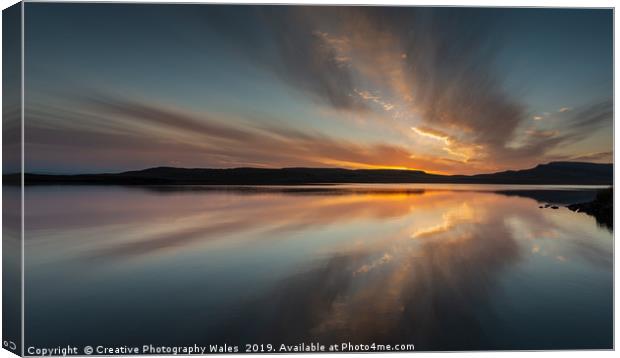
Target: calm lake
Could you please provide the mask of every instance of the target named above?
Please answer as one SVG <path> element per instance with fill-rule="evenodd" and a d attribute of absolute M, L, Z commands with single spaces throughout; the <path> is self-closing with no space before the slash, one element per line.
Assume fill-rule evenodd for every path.
<path fill-rule="evenodd" d="M 416 350 L 540 349 L 613 348 L 613 233 L 586 214 L 572 212 L 561 205 L 589 200 L 595 195 L 592 186 L 417 185 L 335 185 L 284 187 L 201 187 L 31 186 L 25 191 L 25 292 L 26 346 L 51 347 L 62 345 L 172 345 L 336 343 L 415 344 Z M 560 209 L 538 208 L 544 203 L 559 203 Z"/>

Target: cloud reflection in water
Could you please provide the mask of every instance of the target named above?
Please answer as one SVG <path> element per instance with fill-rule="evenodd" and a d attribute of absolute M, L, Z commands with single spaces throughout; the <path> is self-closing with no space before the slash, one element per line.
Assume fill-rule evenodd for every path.
<path fill-rule="evenodd" d="M 597 281 L 597 291 L 582 300 L 583 311 L 602 310 L 602 320 L 589 322 L 600 337 L 576 343 L 569 337 L 580 329 L 575 322 L 553 326 L 562 339 L 553 347 L 599 347 L 611 342 L 604 311 L 611 308 L 611 284 L 612 244 L 610 232 L 596 226 L 593 218 L 566 210 L 541 210 L 533 199 L 490 192 L 369 188 L 316 187 L 305 190 L 201 190 L 163 192 L 122 188 L 29 188 L 27 195 L 27 267 L 32 304 L 47 297 L 48 307 L 80 299 L 71 285 L 84 279 L 95 283 L 92 290 L 109 296 L 131 279 L 143 288 L 118 303 L 113 299 L 79 303 L 91 309 L 125 311 L 135 317 L 146 317 L 162 309 L 155 302 L 167 296 L 168 312 L 159 329 L 183 329 L 182 339 L 200 343 L 231 342 L 298 343 L 315 339 L 325 344 L 342 342 L 413 343 L 420 349 L 551 348 L 544 345 L 545 332 L 540 332 L 542 340 L 502 340 L 523 327 L 511 323 L 515 314 L 547 311 L 529 325 L 534 331 L 556 321 L 556 315 L 569 311 L 579 318 L 579 308 L 565 307 L 559 300 L 568 287 L 587 287 Z M 63 274 L 66 281 L 65 291 L 49 292 L 40 297 L 34 295 L 47 287 L 43 282 Z M 63 332 L 70 342 L 82 341 L 89 323 L 76 320 L 74 329 Z M 540 297 L 551 288 L 558 294 L 531 307 L 524 295 Z M 111 341 L 127 339 L 121 326 L 108 333 Z M 38 322 L 53 322 L 54 313 L 43 310 Z M 143 300 L 153 302 L 143 305 L 126 304 Z"/>

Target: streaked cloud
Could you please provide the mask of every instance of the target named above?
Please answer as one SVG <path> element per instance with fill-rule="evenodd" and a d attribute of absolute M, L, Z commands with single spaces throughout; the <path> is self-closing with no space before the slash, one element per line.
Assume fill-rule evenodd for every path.
<path fill-rule="evenodd" d="M 580 161 L 604 162 L 608 163 L 613 161 L 613 152 L 611 151 L 606 151 L 608 152 L 604 152 L 586 153 L 588 154 L 574 156 L 570 158 L 571 160 Z"/>
<path fill-rule="evenodd" d="M 335 137 L 318 132 L 303 131 L 279 126 L 254 126 L 229 123 L 225 118 L 214 119 L 212 115 L 191 113 L 177 108 L 166 108 L 161 105 L 144 101 L 136 101 L 100 94 L 97 98 L 84 100 L 85 108 L 81 111 L 62 114 L 67 121 L 77 120 L 85 113 L 96 113 L 96 121 L 78 130 L 59 124 L 49 124 L 44 117 L 45 110 L 27 112 L 28 124 L 27 147 L 37 161 L 53 160 L 63 156 L 75 167 L 91 167 L 95 169 L 114 167 L 115 163 L 125 169 L 147 167 L 177 161 L 181 166 L 228 167 L 254 166 L 261 167 L 319 166 L 358 168 L 415 168 L 418 164 L 431 171 L 445 171 L 451 164 L 439 158 L 429 157 L 414 159 L 414 153 L 405 147 L 382 142 L 372 143 L 363 143 Z M 97 126 L 101 121 L 126 130 L 118 132 L 111 132 Z"/>
<path fill-rule="evenodd" d="M 550 138 L 556 136 L 559 132 L 556 130 L 542 130 L 530 129 L 532 130 L 527 130 L 526 133 L 527 134 L 532 137 L 543 138 Z"/>
<path fill-rule="evenodd" d="M 450 144 L 450 140 L 448 135 L 440 131 L 436 130 L 426 127 L 412 127 L 411 129 L 416 133 L 422 136 L 438 140 L 443 142 L 446 144 Z"/>
<path fill-rule="evenodd" d="M 382 100 L 380 96 L 376 95 L 373 94 L 368 91 L 360 91 L 354 88 L 354 92 L 362 98 L 367 101 L 369 101 L 373 102 L 377 104 L 386 111 L 391 111 L 394 107 L 394 105 L 383 100 Z"/>

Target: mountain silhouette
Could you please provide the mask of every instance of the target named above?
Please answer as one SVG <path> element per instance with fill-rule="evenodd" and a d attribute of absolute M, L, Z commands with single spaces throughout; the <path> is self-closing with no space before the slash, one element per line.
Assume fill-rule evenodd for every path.
<path fill-rule="evenodd" d="M 342 183 L 459 183 L 482 184 L 563 184 L 586 185 L 613 185 L 613 164 L 606 164 L 579 162 L 552 162 L 547 164 L 541 164 L 531 169 L 506 171 L 488 174 L 468 175 L 446 175 L 432 174 L 417 170 L 361 169 L 317 168 L 283 168 L 279 169 L 245 168 L 217 169 L 161 167 L 118 173 L 65 175 L 54 175 L 25 173 L 24 178 L 26 184 L 109 184 L 132 185 L 288 185 Z M 3 177 L 7 184 L 17 184 L 21 182 L 20 174 L 10 174 Z"/>

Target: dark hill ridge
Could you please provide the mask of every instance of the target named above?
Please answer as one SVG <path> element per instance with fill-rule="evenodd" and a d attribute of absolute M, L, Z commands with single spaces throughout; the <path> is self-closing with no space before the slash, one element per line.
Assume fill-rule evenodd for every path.
<path fill-rule="evenodd" d="M 547 164 L 542 164 L 530 169 L 475 175 L 438 175 L 415 170 L 360 169 L 318 168 L 292 168 L 272 169 L 250 168 L 214 169 L 159 167 L 113 174 L 50 175 L 38 174 L 25 174 L 25 184 L 109 184 L 132 185 L 280 185 L 346 183 L 455 183 L 488 184 L 562 184 L 585 185 L 613 185 L 613 164 L 606 164 L 575 162 L 552 162 Z M 19 183 L 20 179 L 19 174 L 3 176 L 6 183 Z"/>
<path fill-rule="evenodd" d="M 545 183 L 554 184 L 613 184 L 613 164 L 605 164 L 581 162 L 552 162 L 547 164 L 540 164 L 533 168 L 529 169 L 514 171 L 507 171 L 490 174 L 481 174 L 472 177 L 483 181 L 488 180 L 499 183 L 512 184 L 541 184 Z"/>

